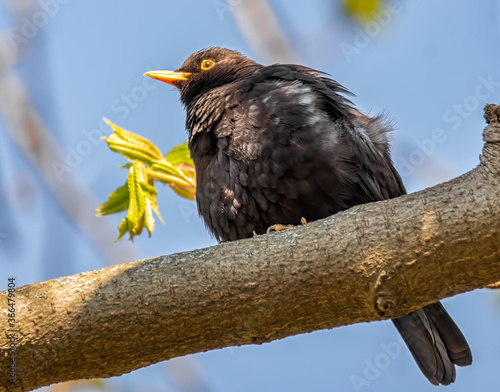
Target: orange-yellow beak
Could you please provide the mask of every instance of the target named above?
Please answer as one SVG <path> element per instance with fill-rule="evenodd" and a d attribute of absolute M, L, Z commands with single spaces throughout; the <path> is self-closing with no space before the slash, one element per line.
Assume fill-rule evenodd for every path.
<path fill-rule="evenodd" d="M 169 84 L 175 87 L 180 87 L 175 84 L 175 82 L 180 81 L 186 81 L 190 73 L 183 72 L 169 71 L 163 71 L 159 70 L 157 71 L 151 71 L 144 73 L 144 76 L 147 76 Z"/>

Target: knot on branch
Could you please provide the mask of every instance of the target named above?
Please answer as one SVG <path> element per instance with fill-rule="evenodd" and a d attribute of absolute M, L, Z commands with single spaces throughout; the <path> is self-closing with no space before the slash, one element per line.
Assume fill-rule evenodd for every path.
<path fill-rule="evenodd" d="M 488 143 L 500 143 L 500 106 L 493 104 L 489 104 L 485 106 L 485 110 L 484 116 L 488 125 L 484 128 L 483 137 L 484 141 Z"/>
<path fill-rule="evenodd" d="M 394 311 L 396 304 L 396 300 L 394 296 L 390 292 L 386 291 L 381 291 L 377 293 L 375 304 L 378 314 L 382 316 L 386 316 L 391 315 Z"/>
<path fill-rule="evenodd" d="M 375 296 L 374 297 L 375 308 L 378 314 L 385 317 L 393 315 L 396 309 L 397 305 L 397 297 L 392 290 L 391 291 L 388 287 L 387 281 L 389 278 L 385 271 L 382 271 L 378 277 L 374 289 Z"/>

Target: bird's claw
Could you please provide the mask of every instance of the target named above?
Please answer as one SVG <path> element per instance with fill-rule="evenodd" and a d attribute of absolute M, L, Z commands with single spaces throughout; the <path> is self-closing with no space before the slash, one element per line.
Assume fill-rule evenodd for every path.
<path fill-rule="evenodd" d="M 267 236 L 272 231 L 279 231 L 286 230 L 295 226 L 295 225 L 290 224 L 288 225 L 278 224 L 274 224 L 267 229 L 266 234 Z M 307 225 L 307 221 L 303 216 L 301 219 L 301 223 L 303 226 Z"/>
<path fill-rule="evenodd" d="M 294 227 L 294 225 L 289 224 L 291 225 L 274 224 L 267 229 L 266 234 L 269 235 L 270 231 L 280 231 L 288 229 Z"/>

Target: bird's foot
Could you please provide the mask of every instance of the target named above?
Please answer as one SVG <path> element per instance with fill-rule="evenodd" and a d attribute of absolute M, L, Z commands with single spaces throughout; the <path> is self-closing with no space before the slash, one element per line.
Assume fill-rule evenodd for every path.
<path fill-rule="evenodd" d="M 272 231 L 279 231 L 286 230 L 295 226 L 296 225 L 289 224 L 291 225 L 275 224 L 274 224 L 267 229 L 266 234 L 267 236 Z M 307 225 L 307 222 L 305 218 L 303 216 L 301 219 L 301 223 L 303 226 Z"/>
<path fill-rule="evenodd" d="M 266 235 L 267 234 L 268 236 L 270 232 L 273 231 L 280 231 L 288 229 L 294 227 L 294 225 L 289 225 L 275 224 L 271 226 L 267 229 Z"/>

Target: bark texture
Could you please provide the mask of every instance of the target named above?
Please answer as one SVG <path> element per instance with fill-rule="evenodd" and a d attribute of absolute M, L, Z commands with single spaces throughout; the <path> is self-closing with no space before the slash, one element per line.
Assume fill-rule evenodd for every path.
<path fill-rule="evenodd" d="M 355 207 L 326 219 L 284 231 L 198 250 L 129 263 L 21 287 L 16 290 L 15 302 L 17 335 L 15 350 L 16 382 L 11 385 L 6 374 L 0 376 L 0 391 L 26 391 L 61 381 L 116 376 L 153 363 L 175 357 L 234 345 L 257 344 L 316 330 L 400 316 L 439 299 L 485 286 L 500 281 L 500 106 L 488 105 L 484 113 L 488 123 L 483 135 L 485 143 L 479 166 L 460 177 L 420 192 L 385 201 Z M 1 369 L 6 369 L 11 358 L 8 351 L 11 343 L 7 321 L 7 291 L 0 294 L 0 329 Z"/>

